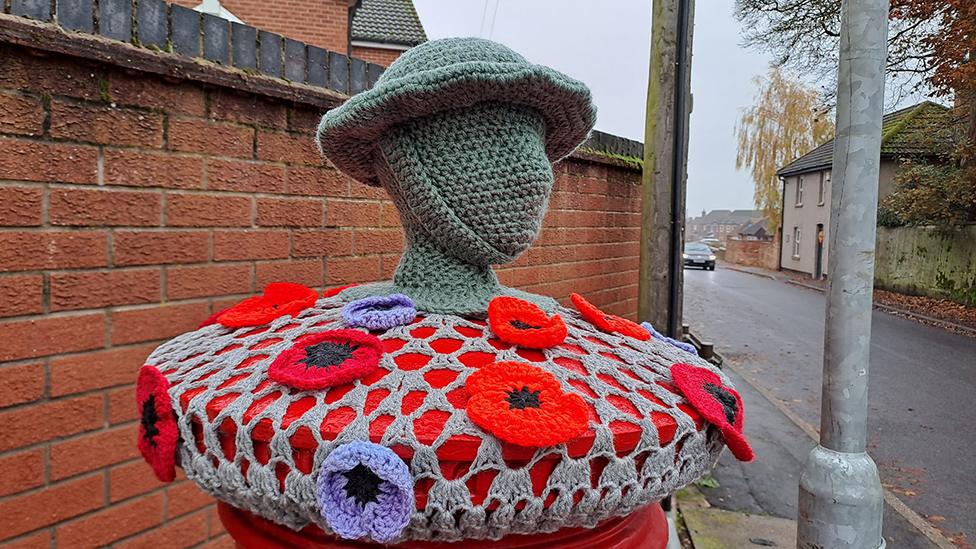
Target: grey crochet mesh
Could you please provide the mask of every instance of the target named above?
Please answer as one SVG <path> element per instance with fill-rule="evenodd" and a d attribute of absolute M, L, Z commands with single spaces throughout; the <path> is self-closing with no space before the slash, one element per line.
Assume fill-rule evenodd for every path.
<path fill-rule="evenodd" d="M 328 533 L 315 501 L 315 475 L 320 463 L 336 445 L 366 439 L 392 448 L 411 467 L 418 505 L 402 538 L 427 540 L 494 539 L 513 533 L 549 532 L 572 526 L 591 527 L 610 517 L 623 515 L 673 492 L 702 475 L 713 464 L 723 446 L 718 430 L 693 418 L 694 412 L 670 385 L 669 367 L 678 361 L 715 369 L 700 359 L 658 340 L 645 342 L 600 332 L 569 309 L 559 308 L 570 333 L 563 345 L 541 351 L 521 349 L 496 340 L 484 322 L 449 315 L 427 314 L 411 324 L 378 334 L 386 350 L 377 373 L 348 385 L 323 391 L 298 391 L 267 380 L 266 371 L 272 360 L 302 334 L 345 327 L 339 309 L 345 299 L 325 298 L 295 318 L 284 316 L 266 326 L 233 330 L 214 324 L 176 338 L 157 348 L 147 360 L 167 377 L 181 435 L 179 461 L 187 476 L 218 499 L 297 530 L 313 522 Z M 464 411 L 464 380 L 478 365 L 497 360 L 527 361 L 553 373 L 567 391 L 578 393 L 591 407 L 591 432 L 575 442 L 533 450 L 505 444 L 472 424 Z"/>

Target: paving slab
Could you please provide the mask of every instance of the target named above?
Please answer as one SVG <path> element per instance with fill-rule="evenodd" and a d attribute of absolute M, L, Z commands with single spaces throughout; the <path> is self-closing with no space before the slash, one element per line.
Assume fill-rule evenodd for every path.
<path fill-rule="evenodd" d="M 695 489 L 682 491 L 677 498 L 677 504 L 692 543 L 695 549 L 736 549 L 754 547 L 771 547 L 792 548 L 796 546 L 796 521 L 768 515 L 734 512 L 711 506 Z"/>

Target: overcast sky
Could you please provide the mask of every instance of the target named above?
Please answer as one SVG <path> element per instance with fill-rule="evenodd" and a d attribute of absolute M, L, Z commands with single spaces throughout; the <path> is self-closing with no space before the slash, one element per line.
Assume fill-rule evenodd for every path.
<path fill-rule="evenodd" d="M 585 82 L 592 90 L 599 113 L 597 129 L 643 142 L 650 36 L 651 0 L 613 0 L 607 3 L 590 0 L 413 0 L 430 39 L 454 36 L 480 36 L 502 42 L 537 63 L 548 65 Z M 697 2 L 693 48 L 692 87 L 694 106 L 691 118 L 687 208 L 689 215 L 699 215 L 702 209 L 752 209 L 753 185 L 748 175 L 735 169 L 734 125 L 741 108 L 751 104 L 754 89 L 751 78 L 765 73 L 769 62 L 765 55 L 739 47 L 739 28 L 732 14 L 734 0 L 709 0 Z"/>

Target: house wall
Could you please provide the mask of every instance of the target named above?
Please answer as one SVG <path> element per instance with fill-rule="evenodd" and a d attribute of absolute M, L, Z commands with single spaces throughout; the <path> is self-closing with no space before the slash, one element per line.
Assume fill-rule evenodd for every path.
<path fill-rule="evenodd" d="M 348 0 L 219 0 L 225 8 L 247 24 L 335 52 L 348 53 L 349 44 L 348 31 L 349 33 Z M 193 8 L 200 4 L 202 0 L 175 0 L 171 3 Z"/>
<path fill-rule="evenodd" d="M 813 275 L 815 270 L 817 225 L 823 223 L 824 231 L 823 273 L 828 273 L 831 184 L 825 182 L 824 204 L 818 204 L 818 187 L 821 174 L 831 174 L 828 170 L 787 177 L 784 182 L 784 200 L 782 232 L 782 243 L 780 253 L 782 268 Z M 898 160 L 883 158 L 880 165 L 879 178 L 879 200 L 893 192 L 894 180 L 898 167 Z M 799 226 L 801 234 L 801 241 L 799 257 L 793 256 L 793 229 Z M 803 205 L 799 207 L 795 204 L 796 188 L 801 176 L 804 181 L 804 194 Z"/>
<path fill-rule="evenodd" d="M 714 235 L 714 237 L 718 239 L 724 243 L 734 236 L 736 232 L 742 225 L 724 224 L 716 224 L 711 224 L 705 225 L 706 233 L 710 233 Z"/>
<path fill-rule="evenodd" d="M 784 202 L 780 259 L 782 268 L 814 275 L 816 259 L 817 225 L 823 224 L 824 236 L 823 271 L 827 272 L 828 261 L 830 185 L 825 184 L 823 203 L 819 204 L 818 191 L 820 177 L 830 172 L 814 172 L 786 178 L 784 184 Z M 801 207 L 796 204 L 796 194 L 797 186 L 801 178 L 803 179 L 803 199 Z M 794 253 L 794 228 L 799 228 L 801 237 L 798 255 Z"/>
<path fill-rule="evenodd" d="M 0 152 L 0 452 L 0 544 L 21 547 L 113 547 L 232 546 L 217 517 L 213 500 L 181 477 L 171 484 L 159 484 L 136 450 L 137 419 L 133 383 L 144 358 L 162 341 L 192 329 L 211 313 L 257 292 L 268 282 L 286 280 L 321 288 L 391 277 L 403 244 L 396 211 L 383 191 L 352 182 L 319 158 L 312 138 L 321 113 L 344 99 L 334 92 L 256 74 L 243 78 L 233 69 L 190 60 L 182 73 L 174 70 L 182 56 L 143 50 L 126 42 L 83 42 L 81 33 L 66 34 L 49 24 L 23 23 L 36 37 L 42 28 L 54 28 L 29 49 L 0 41 Z M 635 318 L 640 226 L 640 171 L 597 158 L 574 156 L 555 166 L 556 184 L 540 238 L 517 262 L 500 270 L 502 282 L 567 301 L 570 292 L 580 292 L 608 312 Z M 31 53 L 52 46 L 75 54 Z M 19 18 L 0 15 L 0 24 L 9 29 Z"/>
<path fill-rule="evenodd" d="M 895 181 L 899 165 L 899 161 L 894 159 L 883 158 L 880 165 L 879 180 L 879 201 L 888 196 L 894 191 Z"/>
<path fill-rule="evenodd" d="M 395 61 L 404 51 L 393 49 L 359 46 L 353 45 L 351 55 L 369 62 L 387 67 Z"/>

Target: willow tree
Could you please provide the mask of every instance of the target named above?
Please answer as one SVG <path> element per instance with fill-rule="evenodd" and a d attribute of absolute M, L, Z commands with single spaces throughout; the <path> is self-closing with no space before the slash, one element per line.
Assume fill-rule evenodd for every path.
<path fill-rule="evenodd" d="M 770 226 L 770 232 L 775 232 L 779 225 L 781 200 L 780 184 L 775 171 L 832 137 L 834 128 L 827 109 L 823 108 L 817 91 L 790 77 L 779 68 L 773 67 L 765 77 L 755 77 L 754 81 L 757 89 L 753 105 L 743 111 L 735 129 L 738 145 L 736 168 L 749 170 L 755 185 L 754 200 L 756 207 L 762 211 Z"/>

